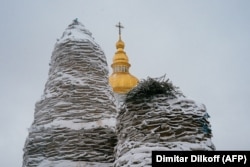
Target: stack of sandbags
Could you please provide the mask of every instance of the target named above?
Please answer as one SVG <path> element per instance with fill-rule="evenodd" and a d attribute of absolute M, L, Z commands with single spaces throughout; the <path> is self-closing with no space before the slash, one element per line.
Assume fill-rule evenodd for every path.
<path fill-rule="evenodd" d="M 116 144 L 115 126 L 116 120 L 116 107 L 114 101 L 114 96 L 108 83 L 108 69 L 105 55 L 98 45 L 93 39 L 90 32 L 80 23 L 75 19 L 65 31 L 56 44 L 53 52 L 51 60 L 48 80 L 45 86 L 44 93 L 40 101 L 36 102 L 35 110 L 34 121 L 29 130 L 29 134 L 25 144 L 23 165 L 24 167 L 39 166 L 51 166 L 55 167 L 70 166 L 112 166 L 114 159 L 113 151 Z"/>
<path fill-rule="evenodd" d="M 128 94 L 123 106 L 118 114 L 117 121 L 117 130 L 118 142 L 116 148 L 116 159 L 115 166 L 119 167 L 122 166 L 151 166 L 151 151 L 172 150 L 214 150 L 215 148 L 211 141 L 212 134 L 205 106 L 197 103 L 195 101 L 187 99 L 168 81 L 160 81 L 150 78 L 147 80 L 142 82 Z"/>

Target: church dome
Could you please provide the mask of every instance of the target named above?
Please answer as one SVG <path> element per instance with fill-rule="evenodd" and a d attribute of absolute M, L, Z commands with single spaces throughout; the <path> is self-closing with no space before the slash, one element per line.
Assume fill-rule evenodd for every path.
<path fill-rule="evenodd" d="M 124 94 L 128 92 L 137 85 L 139 81 L 138 80 L 137 78 L 132 75 L 128 73 L 113 73 L 109 78 L 109 82 L 115 93 Z"/>
<path fill-rule="evenodd" d="M 113 58 L 113 62 L 111 66 L 113 70 L 113 72 L 111 76 L 109 78 L 109 83 L 115 93 L 121 94 L 125 94 L 127 93 L 138 84 L 139 80 L 134 76 L 129 73 L 129 70 L 130 66 L 128 56 L 127 57 L 125 50 L 124 52 L 125 43 L 122 41 L 120 31 L 121 26 L 119 22 L 119 39 L 116 43 L 116 48 L 117 50 Z"/>

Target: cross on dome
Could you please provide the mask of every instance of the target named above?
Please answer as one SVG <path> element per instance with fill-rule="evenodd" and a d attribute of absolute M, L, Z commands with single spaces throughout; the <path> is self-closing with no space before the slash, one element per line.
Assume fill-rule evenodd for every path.
<path fill-rule="evenodd" d="M 120 22 L 115 26 L 119 29 L 119 35 L 121 35 L 121 29 L 125 27 L 123 26 L 122 26 Z"/>

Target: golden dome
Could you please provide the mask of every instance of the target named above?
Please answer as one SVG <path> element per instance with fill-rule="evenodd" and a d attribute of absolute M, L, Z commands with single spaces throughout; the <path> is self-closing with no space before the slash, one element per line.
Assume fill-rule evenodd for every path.
<path fill-rule="evenodd" d="M 138 84 L 139 80 L 134 76 L 129 73 L 129 68 L 130 66 L 128 56 L 127 57 L 125 50 L 124 52 L 125 43 L 121 40 L 120 29 L 119 30 L 119 39 L 116 44 L 116 48 L 117 50 L 113 58 L 113 62 L 111 66 L 113 70 L 113 72 L 111 76 L 109 78 L 109 83 L 113 89 L 114 92 L 117 93 L 121 94 L 125 94 L 128 92 Z M 119 22 L 119 28 L 122 28 L 120 24 Z"/>
<path fill-rule="evenodd" d="M 139 81 L 138 80 L 137 78 L 132 75 L 128 73 L 123 73 L 117 74 L 119 73 L 113 73 L 109 78 L 109 82 L 115 93 L 124 94 L 128 92 L 137 85 Z"/>

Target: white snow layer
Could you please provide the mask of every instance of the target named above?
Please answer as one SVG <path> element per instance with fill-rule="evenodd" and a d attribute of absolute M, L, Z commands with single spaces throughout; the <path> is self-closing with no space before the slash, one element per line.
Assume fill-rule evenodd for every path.
<path fill-rule="evenodd" d="M 64 32 L 62 36 L 58 41 L 57 44 L 62 43 L 67 40 L 75 41 L 78 40 L 83 41 L 81 40 L 86 41 L 88 40 L 94 44 L 96 44 L 96 42 L 95 42 L 91 32 L 85 28 L 85 26 L 76 20 L 74 20 L 72 24 L 70 24 L 66 30 Z"/>
<path fill-rule="evenodd" d="M 47 124 L 38 126 L 32 126 L 32 128 L 29 128 L 29 132 L 35 132 L 39 130 L 39 129 L 43 129 L 43 130 L 51 128 L 68 128 L 74 130 L 88 129 L 103 128 L 109 128 L 113 129 L 115 128 L 116 120 L 115 118 L 102 119 L 96 120 L 98 121 L 88 122 L 82 122 L 82 120 L 78 119 L 64 120 L 60 120 L 60 118 L 58 118 Z"/>

